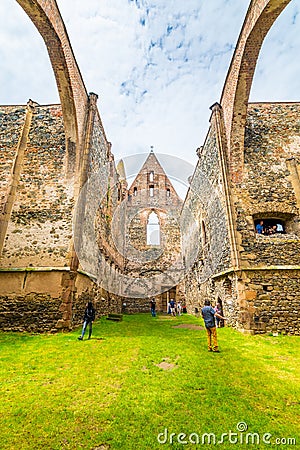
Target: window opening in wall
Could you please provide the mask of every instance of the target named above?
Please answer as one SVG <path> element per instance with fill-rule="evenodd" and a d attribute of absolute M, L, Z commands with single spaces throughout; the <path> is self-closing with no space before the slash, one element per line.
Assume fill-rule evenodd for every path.
<path fill-rule="evenodd" d="M 167 189 L 167 197 L 170 197 L 170 189 Z"/>
<path fill-rule="evenodd" d="M 152 212 L 151 212 L 148 218 L 147 227 L 147 245 L 155 245 L 159 246 L 160 244 L 160 226 L 159 219 L 156 213 L 154 211 Z"/>
<path fill-rule="evenodd" d="M 134 187 L 133 195 L 136 196 L 137 196 L 137 189 L 138 188 Z"/>
<path fill-rule="evenodd" d="M 263 219 L 258 219 L 254 220 L 255 229 L 257 234 L 260 234 L 266 236 L 277 234 L 284 234 L 285 232 L 285 226 L 284 222 L 280 219 L 272 218 L 261 218 Z"/>
<path fill-rule="evenodd" d="M 154 181 L 154 173 L 152 170 L 149 175 L 149 181 L 152 182 Z"/>
<path fill-rule="evenodd" d="M 149 188 L 150 197 L 153 197 L 154 195 L 154 185 L 150 185 Z"/>

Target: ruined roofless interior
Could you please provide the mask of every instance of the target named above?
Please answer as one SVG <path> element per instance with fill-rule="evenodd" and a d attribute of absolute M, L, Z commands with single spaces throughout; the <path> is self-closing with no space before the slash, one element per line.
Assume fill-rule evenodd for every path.
<path fill-rule="evenodd" d="M 155 154 L 148 154 L 153 163 L 139 172 L 135 185 L 128 186 L 121 166 L 117 167 L 97 107 L 97 94 L 87 92 L 62 19 L 55 0 L 17 0 L 44 38 L 59 90 L 60 104 L 40 105 L 30 99 L 26 105 L 0 106 L 1 159 L 0 164 L 1 213 L 0 218 L 0 326 L 2 330 L 44 332 L 70 329 L 80 323 L 86 302 L 92 298 L 100 315 L 123 311 L 125 302 L 128 313 L 148 311 L 149 278 L 161 280 L 172 261 L 177 261 L 161 292 L 155 291 L 159 310 L 164 313 L 170 296 L 185 302 L 189 313 L 196 314 L 208 298 L 212 303 L 221 302 L 229 325 L 248 333 L 276 332 L 300 335 L 300 300 L 299 221 L 300 195 L 299 153 L 300 135 L 300 103 L 249 103 L 249 96 L 259 53 L 264 39 L 276 19 L 288 4 L 289 0 L 251 0 L 219 101 L 211 106 L 209 128 L 204 144 L 197 149 L 198 160 L 185 201 L 181 201 Z M 90 212 L 82 192 L 87 180 L 100 173 L 104 196 L 95 212 L 95 242 L 84 240 L 90 230 L 83 229 L 83 222 Z M 115 225 L 113 218 L 121 204 L 126 204 L 127 212 L 138 211 L 129 225 L 123 224 L 127 232 L 121 252 L 112 235 Z M 126 289 L 116 287 L 120 280 L 132 280 L 137 294 L 128 296 Z M 128 251 L 148 254 L 150 262 L 140 256 L 143 268 L 128 257 Z M 158 237 L 152 242 L 147 234 L 150 224 Z M 265 233 L 257 233 L 257 227 L 263 221 Z M 178 271 L 184 274 L 183 278 L 175 278 Z M 157 259 L 160 251 L 166 252 Z"/>

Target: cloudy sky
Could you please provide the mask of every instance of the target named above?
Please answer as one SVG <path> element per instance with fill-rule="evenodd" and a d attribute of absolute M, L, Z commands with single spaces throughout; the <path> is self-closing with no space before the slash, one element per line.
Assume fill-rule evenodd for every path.
<path fill-rule="evenodd" d="M 99 94 L 98 104 L 108 139 L 112 142 L 116 157 L 148 152 L 152 144 L 156 152 L 177 156 L 195 164 L 197 147 L 203 144 L 209 126 L 210 106 L 219 99 L 236 42 L 250 1 L 243 0 L 86 0 L 56 0 L 65 22 L 75 55 L 88 91 Z M 59 103 L 58 93 L 44 43 L 30 20 L 15 0 L 0 0 L 0 104 L 25 104 L 30 97 L 41 104 Z M 266 38 L 260 57 L 251 94 L 251 101 L 300 101 L 300 63 L 299 52 L 300 30 L 300 0 L 292 0 L 275 24 Z"/>

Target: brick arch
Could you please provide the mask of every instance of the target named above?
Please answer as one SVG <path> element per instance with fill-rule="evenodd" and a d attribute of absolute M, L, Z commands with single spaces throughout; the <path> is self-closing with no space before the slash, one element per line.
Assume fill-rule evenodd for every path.
<path fill-rule="evenodd" d="M 227 76 L 220 101 L 223 111 L 228 150 L 229 165 L 232 181 L 237 182 L 241 181 L 244 156 L 244 136 L 248 102 L 254 74 L 260 50 L 264 39 L 274 22 L 291 0 L 251 0 L 230 67 Z"/>
<path fill-rule="evenodd" d="M 66 146 L 68 162 L 67 173 L 73 173 L 80 160 L 80 149 L 83 138 L 85 121 L 88 102 L 88 95 L 76 61 L 73 52 L 64 23 L 55 0 L 16 0 L 32 21 L 42 37 L 46 45 L 56 80 L 62 108 L 66 138 Z"/>

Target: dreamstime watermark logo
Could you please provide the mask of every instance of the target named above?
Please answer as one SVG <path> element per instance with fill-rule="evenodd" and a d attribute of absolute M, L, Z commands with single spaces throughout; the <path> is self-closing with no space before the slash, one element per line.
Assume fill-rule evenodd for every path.
<path fill-rule="evenodd" d="M 157 295 L 180 283 L 193 266 L 201 253 L 201 223 L 199 223 L 199 211 L 211 211 L 222 213 L 222 202 L 218 187 L 212 184 L 207 174 L 198 170 L 190 185 L 189 180 L 194 171 L 194 167 L 184 160 L 164 154 L 155 154 L 172 182 L 189 191 L 189 200 L 185 202 L 183 208 L 172 205 L 172 201 L 162 206 L 158 195 L 156 202 L 149 202 L 149 194 L 146 189 L 139 192 L 139 201 L 125 196 L 122 201 L 116 201 L 120 194 L 117 179 L 113 182 L 110 164 L 105 164 L 89 178 L 81 190 L 75 209 L 73 232 L 75 250 L 82 269 L 88 274 L 103 288 L 109 292 L 125 297 L 145 298 Z M 169 257 L 170 249 L 165 246 L 167 240 L 163 234 L 159 247 L 139 248 L 131 243 L 130 229 L 140 215 L 149 210 L 164 210 L 164 221 L 172 222 L 179 232 L 179 242 L 178 251 L 173 250 L 172 257 Z M 147 155 L 133 155 L 123 158 L 127 179 L 133 179 L 138 173 Z M 207 259 L 201 268 L 198 281 L 202 282 L 210 276 L 218 264 L 221 252 Z M 224 243 L 222 235 L 215 233 L 211 238 L 213 246 L 221 250 Z M 148 270 L 152 262 L 158 263 L 159 270 Z M 123 270 L 119 261 L 124 261 L 126 267 L 133 267 L 133 270 Z M 109 217 L 108 210 L 109 204 L 117 205 Z"/>
<path fill-rule="evenodd" d="M 162 432 L 157 435 L 157 440 L 159 444 L 177 444 L 186 445 L 190 444 L 199 445 L 223 445 L 232 444 L 257 445 L 261 444 L 270 445 L 296 445 L 296 439 L 291 437 L 276 437 L 267 432 L 262 434 L 257 432 L 249 432 L 247 422 L 239 422 L 236 426 L 236 431 L 229 430 L 218 435 L 214 433 L 193 433 L 187 434 L 182 432 L 178 433 L 170 432 L 167 428 Z"/>

